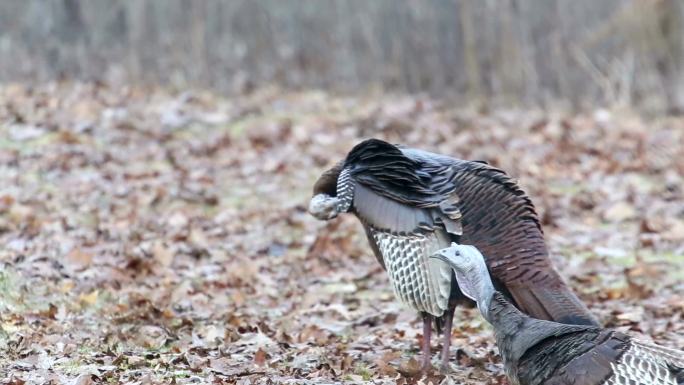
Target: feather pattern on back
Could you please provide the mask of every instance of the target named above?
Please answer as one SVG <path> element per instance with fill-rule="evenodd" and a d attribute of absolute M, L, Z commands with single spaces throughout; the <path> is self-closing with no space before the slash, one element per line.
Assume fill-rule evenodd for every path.
<path fill-rule="evenodd" d="M 638 340 L 632 340 L 631 345 L 622 357 L 619 362 L 610 364 L 613 370 L 613 376 L 605 383 L 608 385 L 633 385 L 631 384 L 644 385 L 650 384 L 659 385 L 679 385 L 684 384 L 684 352 L 646 343 Z"/>

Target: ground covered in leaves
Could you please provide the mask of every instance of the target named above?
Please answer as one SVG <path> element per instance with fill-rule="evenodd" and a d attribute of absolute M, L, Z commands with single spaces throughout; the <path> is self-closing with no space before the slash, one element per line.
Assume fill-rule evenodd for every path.
<path fill-rule="evenodd" d="M 422 327 L 416 314 L 397 305 L 383 272 L 371 254 L 357 220 L 347 215 L 325 224 L 312 219 L 305 210 L 314 179 L 362 138 L 377 137 L 467 159 L 485 160 L 515 175 L 537 206 L 554 259 L 568 281 L 604 324 L 680 349 L 684 348 L 684 119 L 669 118 L 648 122 L 626 112 L 599 111 L 577 116 L 529 111 L 474 112 L 423 97 L 388 96 L 340 97 L 317 92 L 288 93 L 265 89 L 238 98 L 222 99 L 208 94 L 137 88 L 114 89 L 92 84 L 53 84 L 32 88 L 14 85 L 0 86 L 0 384 L 74 383 L 237 383 L 241 384 L 432 383 L 505 384 L 491 332 L 474 310 L 459 310 L 452 338 L 453 376 L 418 380 L 414 375 Z M 435 364 L 438 359 L 438 344 L 433 342 Z"/>

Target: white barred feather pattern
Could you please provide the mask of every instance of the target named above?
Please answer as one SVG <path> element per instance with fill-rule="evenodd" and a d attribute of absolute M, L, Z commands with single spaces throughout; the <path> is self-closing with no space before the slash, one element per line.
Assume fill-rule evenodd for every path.
<path fill-rule="evenodd" d="M 423 234 L 409 235 L 396 235 L 372 229 L 372 234 L 384 259 L 385 265 L 395 294 L 403 304 L 416 310 L 426 312 L 435 316 L 441 316 L 447 308 L 451 284 L 451 269 L 442 261 L 428 257 L 442 247 L 436 237 L 429 237 Z"/>
<path fill-rule="evenodd" d="M 340 173 L 337 180 L 336 189 L 336 195 L 339 200 L 338 206 L 336 208 L 338 212 L 347 212 L 350 208 L 352 204 L 354 196 L 354 184 L 351 178 L 351 174 L 349 169 L 345 168 Z"/>
<path fill-rule="evenodd" d="M 634 339 L 632 339 L 632 344 L 636 345 L 641 350 L 649 353 L 655 355 L 661 356 L 665 360 L 670 363 L 675 365 L 675 366 L 684 368 L 684 351 L 678 350 L 657 345 Z"/>
<path fill-rule="evenodd" d="M 606 383 L 606 385 L 678 385 L 677 380 L 671 370 L 672 367 L 684 368 L 684 353 L 679 351 L 650 344 L 636 340 L 632 340 L 631 346 L 620 358 L 618 364 L 611 364 L 613 370 L 613 374 Z"/>

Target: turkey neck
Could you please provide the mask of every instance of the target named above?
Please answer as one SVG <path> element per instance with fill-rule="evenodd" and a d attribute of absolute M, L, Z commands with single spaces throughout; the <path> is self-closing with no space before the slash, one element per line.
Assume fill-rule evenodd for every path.
<path fill-rule="evenodd" d="M 337 185 L 337 181 L 340 173 L 344 165 L 344 161 L 340 161 L 321 175 L 314 185 L 313 190 L 313 195 L 321 194 L 325 194 L 329 196 L 336 196 Z"/>
<path fill-rule="evenodd" d="M 512 385 L 519 385 L 518 367 L 518 363 L 520 359 L 528 349 L 546 336 L 537 339 L 533 336 L 526 333 L 529 329 L 528 321 L 530 318 L 519 311 L 498 292 L 495 292 L 491 299 L 489 309 L 486 316 L 487 321 L 493 326 L 498 349 L 503 359 L 505 371 L 509 379 L 512 379 Z"/>
<path fill-rule="evenodd" d="M 525 326 L 525 321 L 530 318 L 522 313 L 503 297 L 502 293 L 494 292 L 490 300 L 487 313 L 483 314 L 488 322 L 492 325 L 496 335 L 497 343 L 504 358 L 511 353 L 511 358 L 525 352 L 512 352 L 503 347 L 512 347 L 516 337 Z"/>

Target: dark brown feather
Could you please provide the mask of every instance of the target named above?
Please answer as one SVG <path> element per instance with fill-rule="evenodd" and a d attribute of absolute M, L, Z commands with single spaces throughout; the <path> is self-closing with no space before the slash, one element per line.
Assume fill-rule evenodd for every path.
<path fill-rule="evenodd" d="M 318 179 L 315 183 L 313 189 L 313 195 L 324 194 L 331 196 L 336 196 L 336 191 L 337 179 L 344 164 L 343 160 L 334 166 L 323 173 Z"/>
<path fill-rule="evenodd" d="M 461 243 L 474 245 L 485 255 L 491 275 L 510 295 L 517 306 L 526 313 L 536 318 L 572 324 L 597 324 L 587 309 L 568 287 L 551 264 L 540 224 L 532 202 L 513 180 L 502 171 L 484 164 L 472 164 L 455 174 L 454 180 L 457 186 L 455 192 L 461 199 L 460 209 L 462 213 L 463 233 Z"/>

